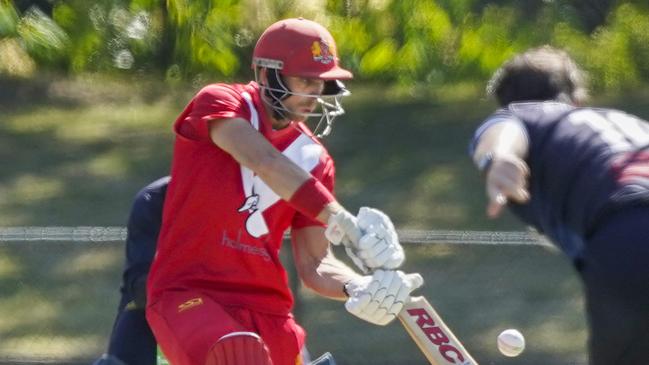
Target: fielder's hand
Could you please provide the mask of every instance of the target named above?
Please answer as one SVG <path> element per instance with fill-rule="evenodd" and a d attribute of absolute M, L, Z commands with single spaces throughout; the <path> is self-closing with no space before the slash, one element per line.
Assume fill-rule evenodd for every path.
<path fill-rule="evenodd" d="M 492 218 L 498 217 L 509 200 L 519 203 L 524 203 L 528 201 L 530 197 L 527 185 L 530 172 L 527 163 L 519 157 L 512 154 L 495 156 L 486 175 L 486 190 L 489 201 L 487 209 L 487 215 Z"/>
<path fill-rule="evenodd" d="M 349 312 L 362 319 L 371 323 L 379 325 L 385 325 L 392 321 L 399 313 L 410 296 L 411 292 L 423 285 L 423 279 L 419 273 L 406 274 L 401 271 L 391 271 L 377 270 L 373 275 L 360 277 L 351 281 L 346 284 L 346 290 L 349 295 L 349 299 L 345 302 L 345 307 Z"/>

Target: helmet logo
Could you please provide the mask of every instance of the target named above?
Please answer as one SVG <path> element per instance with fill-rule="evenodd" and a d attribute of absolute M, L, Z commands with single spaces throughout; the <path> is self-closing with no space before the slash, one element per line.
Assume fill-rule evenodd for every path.
<path fill-rule="evenodd" d="M 313 42 L 311 46 L 311 51 L 313 56 L 313 60 L 319 62 L 323 64 L 328 64 L 334 61 L 334 56 L 330 51 L 330 47 L 325 41 L 321 39 L 321 40 Z"/>

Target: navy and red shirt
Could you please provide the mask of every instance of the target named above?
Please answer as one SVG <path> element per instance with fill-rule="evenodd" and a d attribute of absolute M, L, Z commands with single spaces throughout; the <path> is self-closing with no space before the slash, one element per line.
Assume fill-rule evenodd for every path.
<path fill-rule="evenodd" d="M 531 198 L 527 204 L 510 203 L 511 210 L 526 223 L 534 227 L 557 244 L 571 257 L 579 257 L 585 240 L 604 216 L 614 210 L 629 205 L 649 203 L 649 123 L 635 116 L 614 109 L 588 108 L 578 107 L 556 102 L 513 103 L 489 116 L 476 131 L 471 146 L 471 154 L 483 132 L 491 125 L 504 122 L 517 123 L 523 127 L 529 142 L 529 149 L 526 160 L 531 172 L 529 183 Z"/>

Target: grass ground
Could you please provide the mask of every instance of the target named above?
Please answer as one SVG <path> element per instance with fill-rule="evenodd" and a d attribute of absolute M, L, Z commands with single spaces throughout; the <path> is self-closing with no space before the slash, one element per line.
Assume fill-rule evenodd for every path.
<path fill-rule="evenodd" d="M 76 79 L 23 82 L 3 80 L 0 90 L 0 154 L 7 163 L 0 164 L 0 226 L 33 225 L 124 225 L 132 196 L 142 185 L 168 172 L 172 139 L 170 124 L 196 88 L 189 86 L 168 87 L 142 78 L 126 83 L 94 76 Z M 496 222 L 484 219 L 482 185 L 466 154 L 466 144 L 476 123 L 494 107 L 487 101 L 461 98 L 470 87 L 435 93 L 435 98 L 358 85 L 353 96 L 346 102 L 348 115 L 339 120 L 327 144 L 337 163 L 337 194 L 348 207 L 374 206 L 388 211 L 399 228 L 475 230 L 521 230 L 521 226 L 508 216 Z M 428 282 L 423 292 L 482 364 L 583 364 L 585 335 L 579 284 L 568 263 L 559 254 L 536 247 L 455 247 L 440 245 L 409 245 L 407 269 L 421 271 Z M 103 351 L 116 306 L 123 247 L 118 244 L 42 243 L 1 245 L 0 250 L 0 357 L 68 359 L 90 358 Z M 424 360 L 396 322 L 382 329 L 366 325 L 343 312 L 340 303 L 322 300 L 301 289 L 298 315 L 311 335 L 309 344 L 314 353 L 332 351 L 342 364 L 424 364 Z M 514 360 L 504 358 L 495 351 L 495 336 L 506 327 L 517 327 L 527 336 L 529 347 L 523 356 Z M 632 97 L 604 100 L 607 105 L 617 105 L 647 117 L 646 93 Z"/>

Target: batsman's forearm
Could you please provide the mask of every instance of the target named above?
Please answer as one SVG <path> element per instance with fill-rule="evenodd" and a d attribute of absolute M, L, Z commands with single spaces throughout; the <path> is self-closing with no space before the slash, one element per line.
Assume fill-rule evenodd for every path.
<path fill-rule="evenodd" d="M 227 121 L 221 120 L 212 120 L 210 126 L 210 135 L 214 144 L 228 153 L 240 164 L 249 169 L 265 182 L 274 192 L 302 213 L 323 223 L 327 223 L 330 215 L 336 213 L 340 208 L 331 192 L 308 172 L 285 156 L 246 121 L 242 119 L 235 118 Z"/>
<path fill-rule="evenodd" d="M 326 257 L 311 276 L 303 278 L 305 285 L 316 292 L 320 295 L 333 299 L 346 301 L 347 297 L 343 289 L 345 284 L 359 275 L 346 265 L 334 257 Z"/>
<path fill-rule="evenodd" d="M 253 171 L 277 194 L 285 200 L 289 200 L 293 193 L 306 181 L 311 178 L 310 174 L 302 169 L 285 156 L 245 120 L 240 118 L 219 120 L 211 120 L 209 127 L 211 140 L 214 144 L 228 153 L 239 163 Z"/>

